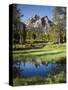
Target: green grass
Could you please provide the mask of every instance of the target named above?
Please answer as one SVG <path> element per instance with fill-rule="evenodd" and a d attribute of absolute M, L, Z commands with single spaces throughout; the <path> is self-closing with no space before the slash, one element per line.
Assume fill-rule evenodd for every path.
<path fill-rule="evenodd" d="M 57 50 L 62 51 L 60 50 L 65 50 L 65 43 L 63 44 L 58 44 L 60 45 L 56 44 L 48 44 L 43 47 L 44 48 L 39 49 L 35 49 L 23 50 L 17 50 L 12 52 L 15 54 L 22 54 L 23 52 L 23 54 L 27 53 L 28 54 L 33 52 L 33 54 L 37 52 L 38 52 L 37 55 L 38 53 L 43 51 L 44 52 L 49 51 L 53 51 L 53 49 L 56 53 Z"/>
<path fill-rule="evenodd" d="M 27 78 L 18 78 L 17 76 L 17 78 L 13 80 L 13 84 L 14 86 L 25 85 L 33 85 L 46 84 L 51 84 L 64 83 L 66 82 L 66 76 L 64 72 L 63 71 L 58 74 L 54 75 L 50 75 L 47 77 L 41 78 L 43 77 L 39 77 Z"/>
<path fill-rule="evenodd" d="M 14 50 L 13 53 L 13 60 L 21 60 L 26 59 L 28 61 L 32 61 L 33 56 L 35 58 L 36 57 L 40 59 L 41 61 L 45 60 L 43 61 L 51 61 L 56 60 L 54 61 L 59 60 L 62 58 L 66 57 L 66 44 L 65 43 L 63 44 L 54 44 L 48 43 L 48 44 L 43 47 L 44 48 L 36 49 L 22 50 Z"/>

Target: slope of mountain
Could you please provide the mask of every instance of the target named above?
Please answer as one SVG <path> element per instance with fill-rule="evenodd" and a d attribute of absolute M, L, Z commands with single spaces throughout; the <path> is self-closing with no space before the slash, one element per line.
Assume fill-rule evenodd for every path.
<path fill-rule="evenodd" d="M 26 24 L 27 29 L 29 30 L 33 29 L 38 28 L 40 32 L 44 33 L 48 33 L 49 31 L 49 29 L 52 23 L 49 19 L 48 16 L 41 17 L 37 15 L 35 15 L 35 16 L 28 20 Z"/>

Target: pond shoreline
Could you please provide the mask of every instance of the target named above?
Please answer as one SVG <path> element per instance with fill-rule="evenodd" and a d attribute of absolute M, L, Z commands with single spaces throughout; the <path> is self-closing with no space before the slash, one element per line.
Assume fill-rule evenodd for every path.
<path fill-rule="evenodd" d="M 13 63 L 22 62 L 27 63 L 25 62 L 32 63 L 34 66 L 35 64 L 37 69 L 38 65 L 42 65 L 46 66 L 44 65 L 48 66 L 49 63 L 55 64 L 56 62 L 57 66 L 55 74 L 54 72 L 53 75 L 49 74 L 48 77 L 38 77 L 40 76 L 36 77 L 27 77 L 29 78 L 25 77 L 17 77 L 13 78 L 13 84 L 14 86 L 23 85 L 32 85 L 47 84 L 51 84 L 55 83 L 53 84 L 58 83 L 66 83 L 66 49 L 65 44 L 62 44 L 58 45 L 47 45 L 43 48 L 37 49 L 23 50 L 21 50 L 13 51 Z"/>
<path fill-rule="evenodd" d="M 46 77 L 38 77 L 40 76 L 36 77 L 22 77 L 18 76 L 20 77 L 17 76 L 17 77 L 13 79 L 13 82 L 14 86 L 19 85 L 34 85 L 32 84 L 36 85 L 43 84 L 47 84 L 60 83 L 66 83 L 66 59 L 64 60 L 62 60 L 55 62 L 57 66 L 56 65 L 56 69 L 54 73 L 52 74 L 50 74 Z M 42 64 L 45 65 L 46 67 L 46 64 Z M 29 63 L 31 63 L 30 61 Z M 54 64 L 54 63 L 53 62 L 53 64 Z M 48 65 L 48 64 L 47 63 L 47 65 Z M 36 66 L 36 68 L 37 68 L 37 67 Z"/>

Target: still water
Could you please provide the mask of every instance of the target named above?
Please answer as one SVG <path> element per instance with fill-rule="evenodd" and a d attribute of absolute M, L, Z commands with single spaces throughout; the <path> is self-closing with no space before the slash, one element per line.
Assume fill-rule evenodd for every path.
<path fill-rule="evenodd" d="M 46 77 L 50 74 L 53 74 L 56 68 L 56 64 L 54 63 L 50 63 L 46 65 L 40 64 L 40 65 L 28 62 L 24 62 L 20 61 L 22 62 L 16 62 L 13 67 L 14 67 L 14 74 L 20 77 Z"/>

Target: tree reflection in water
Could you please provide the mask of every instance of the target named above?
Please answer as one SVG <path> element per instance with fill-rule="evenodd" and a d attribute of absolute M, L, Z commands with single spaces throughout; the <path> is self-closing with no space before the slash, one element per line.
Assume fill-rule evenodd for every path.
<path fill-rule="evenodd" d="M 45 77 L 49 75 L 50 74 L 51 75 L 55 75 L 63 71 L 64 72 L 66 73 L 66 62 L 62 61 L 62 60 L 55 62 L 47 62 L 43 60 L 42 60 L 39 58 L 32 58 L 32 63 L 31 61 L 29 62 L 28 60 L 28 63 L 26 58 L 22 58 L 24 59 L 22 61 L 18 61 L 14 63 L 13 67 L 14 71 L 13 70 L 14 75 L 14 79 L 16 77 L 34 77 L 35 76 L 36 78 L 37 75 L 43 77 Z M 28 59 L 29 59 L 29 58 L 28 57 Z M 60 68 L 59 69 L 59 67 L 60 67 Z"/>
<path fill-rule="evenodd" d="M 23 64 L 24 67 L 23 67 L 21 68 L 22 61 L 18 61 L 14 63 L 16 64 L 13 66 L 13 77 L 15 78 L 16 77 L 20 77 L 20 72 L 23 71 L 24 71 L 25 64 L 26 62 L 25 58 L 23 61 L 24 66 Z"/>

